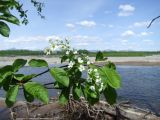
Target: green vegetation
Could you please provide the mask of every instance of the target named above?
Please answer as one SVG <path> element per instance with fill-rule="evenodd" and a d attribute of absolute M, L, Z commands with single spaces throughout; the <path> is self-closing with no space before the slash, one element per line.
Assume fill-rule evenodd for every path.
<path fill-rule="evenodd" d="M 142 56 L 147 56 L 160 54 L 160 51 L 103 51 L 104 58 L 105 57 L 127 57 Z M 0 56 L 20 56 L 35 55 L 44 55 L 46 54 L 42 51 L 40 51 L 36 50 L 38 51 L 24 50 L 1 50 L 0 52 Z M 84 53 L 89 55 L 87 56 L 96 57 L 96 52 L 93 52 L 85 50 L 79 50 L 79 53 Z M 54 55 L 58 56 L 62 54 L 59 50 L 58 52 L 55 52 Z"/>
<path fill-rule="evenodd" d="M 5 37 L 9 37 L 10 33 L 10 26 L 9 28 L 8 23 L 17 24 L 15 25 L 20 25 L 20 20 L 21 19 L 22 24 L 28 24 L 27 13 L 28 10 L 23 10 L 23 4 L 20 2 L 16 0 L 0 0 L 0 34 Z M 38 13 L 38 15 L 39 15 L 43 18 L 45 17 L 41 15 L 42 7 L 43 7 L 43 3 L 39 2 L 38 2 L 35 0 L 31 0 L 31 2 L 34 6 L 36 9 Z M 20 19 L 17 17 L 15 16 L 10 12 L 14 11 L 14 14 L 19 14 Z"/>
<path fill-rule="evenodd" d="M 99 101 L 102 94 L 103 94 L 107 102 L 112 105 L 112 104 L 116 103 L 117 96 L 116 89 L 121 88 L 121 78 L 116 69 L 115 64 L 108 61 L 105 66 L 101 66 L 95 65 L 89 60 L 89 58 L 85 53 L 80 53 L 76 50 L 71 48 L 68 41 L 62 41 L 60 40 L 55 43 L 51 42 L 49 47 L 46 52 L 50 53 L 54 52 L 54 46 L 58 46 L 62 52 L 61 59 L 62 63 L 66 61 L 70 64 L 59 67 L 50 67 L 46 61 L 41 59 L 32 59 L 29 61 L 22 59 L 18 59 L 14 61 L 12 65 L 8 65 L 0 68 L 0 86 L 6 93 L 5 102 L 8 107 L 12 107 L 16 101 L 19 89 L 23 89 L 24 96 L 27 102 L 32 102 L 36 99 L 40 100 L 45 104 L 49 104 L 49 97 L 48 93 L 47 86 L 52 84 L 53 89 L 59 89 L 60 91 L 59 99 L 59 103 L 63 104 L 67 104 L 70 100 L 70 94 L 72 94 L 74 100 L 80 100 L 82 95 L 88 102 L 88 104 L 93 105 Z M 43 73 L 35 74 L 33 73 L 29 75 L 26 75 L 19 72 L 20 69 L 25 66 L 27 62 L 30 67 L 44 67 L 48 69 L 42 72 Z M 33 79 L 46 73 L 49 72 L 55 81 L 51 83 L 44 84 L 32 81 Z M 103 60 L 103 54 L 99 52 L 96 56 L 97 56 L 98 60 Z M 87 77 L 85 78 L 81 75 L 85 70 L 87 73 Z"/>
<path fill-rule="evenodd" d="M 24 50 L 1 50 L 0 52 L 0 56 L 21 56 L 34 55 L 44 55 L 44 52 L 42 51 L 38 51 Z"/>

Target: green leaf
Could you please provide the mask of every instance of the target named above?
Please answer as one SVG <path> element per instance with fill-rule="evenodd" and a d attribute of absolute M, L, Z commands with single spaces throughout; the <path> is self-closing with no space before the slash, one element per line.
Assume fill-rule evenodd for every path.
<path fill-rule="evenodd" d="M 11 77 L 13 73 L 12 66 L 10 65 L 6 65 L 8 66 L 5 66 L 1 68 L 0 69 L 0 74 L 1 78 L 0 87 L 3 86 L 4 90 L 8 91 L 9 87 L 9 84 L 7 83 L 11 83 L 8 81 L 11 81 Z"/>
<path fill-rule="evenodd" d="M 119 74 L 113 69 L 107 67 L 107 66 L 103 66 L 105 67 L 99 68 L 99 73 L 101 78 L 104 84 L 105 82 L 106 86 L 108 83 L 111 87 L 115 88 L 119 88 L 121 85 L 121 79 Z"/>
<path fill-rule="evenodd" d="M 59 98 L 59 103 L 63 105 L 67 104 L 69 99 L 69 95 L 70 91 L 69 88 L 64 89 L 62 90 L 60 95 Z"/>
<path fill-rule="evenodd" d="M 84 92 L 83 93 L 85 97 L 89 103 L 89 104 L 93 105 L 99 101 L 99 94 L 95 91 L 90 90 L 90 86 L 91 85 L 87 84 L 84 89 Z"/>
<path fill-rule="evenodd" d="M 10 31 L 10 29 L 7 24 L 1 21 L 0 22 L 0 34 L 5 37 L 9 37 Z"/>
<path fill-rule="evenodd" d="M 29 102 L 33 102 L 34 100 L 34 96 L 29 93 L 24 89 L 23 90 L 25 99 Z"/>
<path fill-rule="evenodd" d="M 23 74 L 15 74 L 14 76 L 14 80 L 15 79 L 19 81 L 23 80 L 24 76 Z"/>
<path fill-rule="evenodd" d="M 116 70 L 116 65 L 113 63 L 109 61 L 108 62 L 105 66 L 112 69 Z"/>
<path fill-rule="evenodd" d="M 65 62 L 68 58 L 68 56 L 65 56 L 65 55 L 61 57 L 61 63 Z"/>
<path fill-rule="evenodd" d="M 30 80 L 36 76 L 36 74 L 32 74 L 24 76 L 23 81 L 24 82 L 26 82 Z"/>
<path fill-rule="evenodd" d="M 10 14 L 3 14 L 5 15 L 1 15 L 0 18 L 2 20 L 4 20 L 11 23 L 19 25 L 20 24 L 19 19 L 14 16 Z"/>
<path fill-rule="evenodd" d="M 49 100 L 48 92 L 41 84 L 34 82 L 28 82 L 24 84 L 24 88 L 26 92 L 38 99 L 42 101 L 43 103 L 48 104 Z"/>
<path fill-rule="evenodd" d="M 14 73 L 15 72 L 17 72 L 20 68 L 24 67 L 27 62 L 27 60 L 21 59 L 16 59 L 13 64 Z"/>
<path fill-rule="evenodd" d="M 100 61 L 104 60 L 104 57 L 102 52 L 100 50 L 96 55 L 96 61 Z"/>
<path fill-rule="evenodd" d="M 0 76 L 0 88 L 1 88 L 3 80 L 3 78 L 4 77 Z"/>
<path fill-rule="evenodd" d="M 6 101 L 7 106 L 9 107 L 13 106 L 13 105 L 16 101 L 17 93 L 18 95 L 19 85 L 16 85 L 11 87 L 10 88 L 7 93 L 5 103 Z"/>
<path fill-rule="evenodd" d="M 15 79 L 19 81 L 22 81 L 23 83 L 28 81 L 32 79 L 36 74 L 33 74 L 24 76 L 24 74 L 16 74 L 14 75 L 14 79 Z"/>
<path fill-rule="evenodd" d="M 32 67 L 48 67 L 48 63 L 44 60 L 40 59 L 34 59 L 30 60 L 28 64 Z"/>
<path fill-rule="evenodd" d="M 76 85 L 74 86 L 73 87 L 73 91 L 72 89 L 73 96 L 75 100 L 79 100 L 79 99 L 81 96 L 81 88 L 80 83 L 77 87 Z"/>
<path fill-rule="evenodd" d="M 0 13 L 6 14 L 10 14 L 10 12 L 8 8 L 5 7 L 7 6 L 1 5 L 0 8 Z"/>
<path fill-rule="evenodd" d="M 116 103 L 117 94 L 115 89 L 109 86 L 107 86 L 103 92 L 103 93 L 105 97 L 107 102 L 112 105 L 112 104 Z"/>
<path fill-rule="evenodd" d="M 54 68 L 50 69 L 50 71 L 51 75 L 55 78 L 56 81 L 60 83 L 66 87 L 70 86 L 69 85 L 69 78 L 66 71 L 61 68 Z"/>
<path fill-rule="evenodd" d="M 8 72 L 13 72 L 13 67 L 10 65 L 6 65 L 8 66 L 5 66 L 1 68 L 0 69 L 0 75 L 3 75 Z"/>
<path fill-rule="evenodd" d="M 65 87 L 60 83 L 56 81 L 55 80 L 54 87 L 54 88 L 61 89 Z"/>

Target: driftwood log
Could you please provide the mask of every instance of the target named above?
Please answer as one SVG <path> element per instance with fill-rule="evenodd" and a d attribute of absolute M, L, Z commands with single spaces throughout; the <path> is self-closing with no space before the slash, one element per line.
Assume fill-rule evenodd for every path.
<path fill-rule="evenodd" d="M 103 101 L 101 101 L 95 105 L 93 106 L 88 105 L 86 100 L 85 101 L 82 97 L 80 101 L 76 101 L 71 98 L 71 99 L 68 105 L 64 106 L 60 105 L 57 101 L 57 99 L 52 99 L 50 103 L 48 105 L 44 105 L 39 103 L 29 103 L 22 101 L 18 101 L 12 108 L 8 109 L 8 112 L 5 112 L 5 117 L 7 113 L 9 114 L 7 117 L 10 116 L 10 119 L 31 119 L 60 120 L 108 120 L 160 120 L 160 117 L 156 116 L 152 112 L 141 109 L 131 105 L 132 104 L 127 103 L 123 103 L 112 106 L 111 106 L 107 103 Z M 5 120 L 5 119 L 1 111 L 0 116 L 0 120 L 3 118 L 3 120 Z"/>

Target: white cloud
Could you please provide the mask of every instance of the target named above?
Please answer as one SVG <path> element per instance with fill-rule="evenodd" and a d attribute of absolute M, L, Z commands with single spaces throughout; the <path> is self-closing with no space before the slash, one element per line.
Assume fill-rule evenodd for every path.
<path fill-rule="evenodd" d="M 153 32 L 142 32 L 141 31 L 140 36 L 147 36 L 153 34 Z"/>
<path fill-rule="evenodd" d="M 67 23 L 66 26 L 66 27 L 74 29 L 72 28 L 75 28 L 75 25 L 71 23 Z"/>
<path fill-rule="evenodd" d="M 108 25 L 109 28 L 113 28 L 115 26 L 111 24 Z"/>
<path fill-rule="evenodd" d="M 94 21 L 90 21 L 84 20 L 85 21 L 81 21 L 76 24 L 83 26 L 84 27 L 92 27 L 96 26 L 96 23 Z"/>
<path fill-rule="evenodd" d="M 121 40 L 122 45 L 128 45 L 128 40 Z"/>
<path fill-rule="evenodd" d="M 60 39 L 60 37 L 58 36 L 52 35 L 54 36 L 33 36 L 25 37 L 25 36 L 12 39 L 6 40 L 4 40 L 4 42 L 9 43 L 23 43 L 26 42 L 24 43 L 28 42 L 26 43 L 33 42 L 40 42 L 49 41 L 50 39 L 54 39 L 52 40 L 56 39 Z"/>
<path fill-rule="evenodd" d="M 124 5 L 120 5 L 119 8 L 120 12 L 119 10 L 118 16 L 128 16 L 133 15 L 134 10 L 135 12 L 135 7 L 129 4 L 122 4 Z"/>
<path fill-rule="evenodd" d="M 130 37 L 135 35 L 135 33 L 133 31 L 129 30 L 126 31 L 120 35 L 123 37 Z"/>
<path fill-rule="evenodd" d="M 149 23 L 148 21 L 143 21 L 141 22 L 136 22 L 132 25 L 130 26 L 131 28 L 136 27 L 146 27 L 146 29 Z"/>
<path fill-rule="evenodd" d="M 101 42 L 102 40 L 102 39 L 96 36 L 92 36 L 82 35 L 75 35 L 77 36 L 72 36 L 71 39 L 72 41 L 77 42 L 86 42 L 84 43 L 89 42 Z"/>

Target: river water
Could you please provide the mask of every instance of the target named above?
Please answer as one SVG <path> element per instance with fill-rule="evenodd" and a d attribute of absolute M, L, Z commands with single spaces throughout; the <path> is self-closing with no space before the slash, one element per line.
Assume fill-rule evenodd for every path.
<path fill-rule="evenodd" d="M 117 69 L 122 79 L 122 86 L 121 88 L 117 90 L 118 96 L 118 101 L 126 101 L 128 100 L 139 107 L 144 108 L 156 113 L 156 114 L 160 115 L 160 66 L 117 66 Z M 21 73 L 29 74 L 34 73 L 39 73 L 43 72 L 46 68 L 37 68 L 25 67 L 20 70 Z M 53 80 L 53 79 L 49 73 L 47 73 L 33 80 L 42 83 L 46 83 L 54 81 Z M 52 97 L 57 95 L 57 91 L 55 90 L 51 90 L 50 88 L 49 93 L 49 95 L 52 96 Z M 24 99 L 22 91 L 20 91 L 18 97 L 18 99 Z M 4 91 L 0 90 L 0 97 L 5 97 L 5 95 Z"/>

